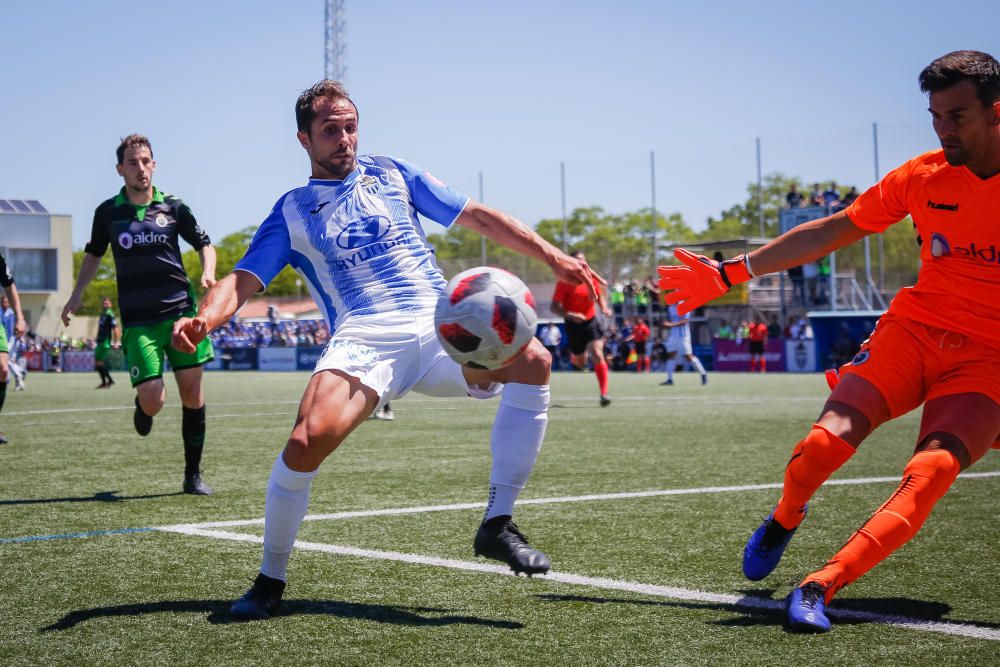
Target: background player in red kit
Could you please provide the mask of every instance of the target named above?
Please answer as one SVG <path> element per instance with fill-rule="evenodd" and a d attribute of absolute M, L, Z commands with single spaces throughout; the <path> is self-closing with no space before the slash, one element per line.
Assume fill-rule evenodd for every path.
<path fill-rule="evenodd" d="M 761 373 L 766 373 L 766 351 L 768 339 L 768 334 L 767 325 L 761 321 L 755 321 L 750 324 L 748 328 L 748 338 L 750 357 L 750 371 L 753 372 L 759 368 Z"/>
<path fill-rule="evenodd" d="M 604 353 L 604 342 L 605 330 L 601 316 L 597 312 L 595 302 L 587 285 L 583 284 L 576 285 L 560 280 L 556 285 L 551 306 L 552 312 L 564 318 L 570 352 L 571 363 L 579 370 L 584 369 L 589 355 L 591 356 L 600 391 L 600 406 L 610 405 L 608 374 L 608 368 Z M 604 317 L 608 317 L 612 314 L 604 294 L 605 284 L 595 276 L 593 287 L 597 295 L 596 306 L 599 306 Z M 570 255 L 584 263 L 587 259 L 582 251 L 575 251 Z"/>

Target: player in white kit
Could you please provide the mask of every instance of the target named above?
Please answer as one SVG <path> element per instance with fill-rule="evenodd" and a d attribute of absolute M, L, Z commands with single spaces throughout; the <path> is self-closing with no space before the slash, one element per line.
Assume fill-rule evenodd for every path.
<path fill-rule="evenodd" d="M 661 326 L 668 330 L 666 343 L 667 357 L 667 378 L 661 385 L 673 386 L 673 374 L 676 367 L 678 354 L 682 356 L 700 373 L 702 385 L 707 384 L 707 373 L 699 358 L 693 352 L 688 315 L 680 316 L 675 305 L 667 305 L 667 318 L 661 322 Z"/>
<path fill-rule="evenodd" d="M 296 104 L 297 136 L 310 158 L 312 174 L 308 184 L 282 195 L 256 233 L 242 261 L 206 295 L 195 318 L 177 321 L 172 344 L 185 351 L 231 317 L 247 299 L 264 288 L 287 263 L 301 273 L 334 332 L 304 393 L 291 436 L 272 468 L 266 496 L 263 563 L 252 588 L 232 605 L 231 613 L 240 618 L 268 618 L 278 609 L 285 584 L 287 562 L 308 503 L 311 482 L 321 462 L 376 409 L 412 390 L 432 396 L 501 397 L 490 440 L 492 462 L 487 509 L 474 541 L 475 554 L 509 563 L 514 572 L 543 573 L 551 569 L 547 556 L 529 545 L 512 520 L 513 506 L 535 463 L 546 430 L 551 356 L 536 338 L 510 365 L 490 372 L 458 365 L 441 348 L 434 329 L 434 308 L 446 283 L 416 214 L 446 226 L 460 224 L 512 249 L 547 263 L 559 279 L 592 285 L 595 277 L 586 264 L 566 255 L 517 220 L 455 192 L 422 169 L 396 158 L 356 154 L 358 112 L 341 84 L 325 79 L 303 93 Z"/>

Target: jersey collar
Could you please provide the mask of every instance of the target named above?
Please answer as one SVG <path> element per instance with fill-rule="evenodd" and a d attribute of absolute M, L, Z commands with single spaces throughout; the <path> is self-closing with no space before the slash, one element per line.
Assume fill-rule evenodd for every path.
<path fill-rule="evenodd" d="M 153 186 L 153 193 L 151 201 L 146 204 L 139 205 L 131 203 L 127 197 L 124 185 L 119 192 L 115 199 L 115 206 L 128 205 L 136 210 L 136 217 L 141 222 L 145 217 L 146 210 L 150 204 L 157 203 L 163 203 L 165 200 L 163 193 Z"/>

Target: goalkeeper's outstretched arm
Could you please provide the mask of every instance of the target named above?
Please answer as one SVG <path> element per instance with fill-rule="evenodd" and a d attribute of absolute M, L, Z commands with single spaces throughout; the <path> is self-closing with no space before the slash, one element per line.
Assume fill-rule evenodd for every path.
<path fill-rule="evenodd" d="M 678 248 L 674 256 L 683 263 L 679 266 L 658 266 L 661 288 L 665 293 L 664 300 L 670 304 L 678 304 L 678 314 L 684 315 L 727 292 L 734 285 L 742 283 L 755 276 L 784 270 L 817 260 L 835 250 L 860 240 L 871 233 L 856 226 L 843 210 L 831 216 L 800 225 L 749 254 L 721 262 Z"/>

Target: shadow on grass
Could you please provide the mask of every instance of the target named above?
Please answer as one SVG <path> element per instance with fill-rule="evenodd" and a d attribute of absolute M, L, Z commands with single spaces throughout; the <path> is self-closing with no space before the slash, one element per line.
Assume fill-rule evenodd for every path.
<path fill-rule="evenodd" d="M 75 502 L 121 502 L 131 500 L 149 499 L 181 495 L 184 493 L 180 491 L 168 493 L 151 494 L 128 496 L 119 496 L 117 491 L 96 492 L 93 496 L 70 497 L 39 499 L 24 499 L 0 500 L 0 506 L 11 505 L 22 505 L 56 503 Z"/>
<path fill-rule="evenodd" d="M 429 607 L 403 607 L 388 605 L 361 604 L 328 600 L 284 600 L 277 617 L 292 615 L 322 615 L 392 624 L 427 627 L 463 624 L 511 630 L 523 629 L 523 623 L 452 614 L 453 610 Z M 71 612 L 53 624 L 39 629 L 39 632 L 63 631 L 95 618 L 130 617 L 163 613 L 206 613 L 208 622 L 212 624 L 225 624 L 248 622 L 232 616 L 229 612 L 230 600 L 169 600 L 165 601 L 94 608 Z"/>
<path fill-rule="evenodd" d="M 568 595 L 545 595 L 535 596 L 540 599 L 553 602 L 583 602 L 593 604 L 615 604 L 725 611 L 740 614 L 740 617 L 711 621 L 711 624 L 730 627 L 739 627 L 761 625 L 783 625 L 785 618 L 784 599 L 773 599 L 775 589 L 740 590 L 745 597 L 735 604 L 678 600 L 646 600 Z M 1000 623 L 952 618 L 945 618 L 951 610 L 951 606 L 945 603 L 898 597 L 884 598 L 859 598 L 836 600 L 828 609 L 836 625 L 857 625 L 906 619 L 958 625 L 973 625 L 977 627 L 995 629 L 1000 628 Z"/>

